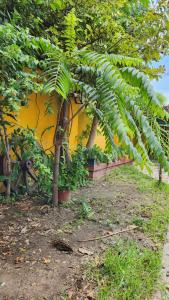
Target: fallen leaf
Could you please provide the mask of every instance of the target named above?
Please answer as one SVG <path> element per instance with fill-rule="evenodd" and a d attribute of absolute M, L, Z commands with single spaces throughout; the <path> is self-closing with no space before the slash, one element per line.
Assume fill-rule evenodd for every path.
<path fill-rule="evenodd" d="M 21 234 L 25 234 L 28 230 L 27 231 L 27 227 L 26 225 L 23 229 L 22 227 Z"/>
<path fill-rule="evenodd" d="M 73 234 L 73 231 L 68 230 L 64 230 L 64 233 L 71 234 Z"/>
<path fill-rule="evenodd" d="M 95 292 L 93 291 L 89 291 L 87 294 L 87 299 L 92 300 L 96 299 L 95 298 Z"/>
<path fill-rule="evenodd" d="M 105 235 L 111 234 L 109 235 L 111 235 L 113 231 L 107 231 L 107 230 L 102 233 Z"/>
<path fill-rule="evenodd" d="M 24 257 L 16 257 L 15 262 L 15 264 L 23 263 L 24 261 Z"/>
<path fill-rule="evenodd" d="M 6 241 L 0 240 L 0 245 L 3 245 L 7 243 Z"/>
<path fill-rule="evenodd" d="M 32 222 L 31 227 L 35 228 L 40 227 L 40 224 L 35 222 Z"/>
<path fill-rule="evenodd" d="M 43 257 L 43 263 L 45 264 L 49 264 L 51 261 L 52 260 L 48 257 Z"/>
<path fill-rule="evenodd" d="M 73 300 L 73 296 L 74 292 L 72 290 L 68 290 L 67 294 L 68 300 Z"/>
<path fill-rule="evenodd" d="M 79 248 L 78 250 L 81 254 L 88 255 L 93 255 L 94 253 L 94 252 L 85 248 L 81 248 L 83 247 Z"/>
<path fill-rule="evenodd" d="M 19 251 L 23 253 L 27 251 L 27 249 L 23 248 L 19 248 Z"/>
<path fill-rule="evenodd" d="M 13 253 L 9 250 L 5 252 L 3 252 L 1 253 L 5 256 L 11 256 L 12 254 Z"/>

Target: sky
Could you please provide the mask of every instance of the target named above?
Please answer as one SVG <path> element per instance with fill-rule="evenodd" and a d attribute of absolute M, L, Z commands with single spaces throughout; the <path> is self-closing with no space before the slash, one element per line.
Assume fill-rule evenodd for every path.
<path fill-rule="evenodd" d="M 167 57 L 163 58 L 160 62 L 155 64 L 155 66 L 162 65 L 164 65 L 166 69 L 166 74 L 163 75 L 162 78 L 157 81 L 155 80 L 152 81 L 153 85 L 155 90 L 163 94 L 167 97 L 167 102 L 169 105 L 169 56 L 165 56 Z"/>

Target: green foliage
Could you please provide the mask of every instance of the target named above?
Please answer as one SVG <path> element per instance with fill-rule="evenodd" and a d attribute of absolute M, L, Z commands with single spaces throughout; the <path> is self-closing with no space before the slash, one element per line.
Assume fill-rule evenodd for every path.
<path fill-rule="evenodd" d="M 75 151 L 72 155 L 72 156 L 70 164 L 69 166 L 66 161 L 64 155 L 62 158 L 61 156 L 60 168 L 59 177 L 59 181 L 58 186 L 59 190 L 64 190 L 66 189 L 71 190 L 75 190 L 78 188 L 86 185 L 88 181 L 88 172 L 85 167 L 86 163 L 84 158 L 81 152 L 79 151 Z"/>
<path fill-rule="evenodd" d="M 37 82 L 38 77 L 39 77 L 37 73 L 38 61 L 32 54 L 30 54 L 32 47 L 31 40 L 28 29 L 16 28 L 12 24 L 6 23 L 4 25 L 0 25 L 0 58 L 2 62 L 0 66 L 0 93 L 1 97 L 0 106 L 0 111 L 2 112 L 5 126 L 13 125 L 13 121 L 15 121 L 15 116 L 13 113 L 18 111 L 21 105 L 25 105 L 28 100 L 28 96 L 33 92 L 40 92 L 42 87 L 40 83 Z M 7 117 L 10 117 L 7 123 L 6 119 Z"/>
<path fill-rule="evenodd" d="M 75 14 L 75 10 L 73 9 L 66 15 L 65 20 L 65 28 L 63 36 L 65 39 L 65 43 L 66 51 L 70 52 L 70 53 L 76 49 L 76 33 L 75 28 L 77 25 L 77 19 Z"/>
<path fill-rule="evenodd" d="M 58 48 L 50 56 L 47 61 L 47 70 L 45 74 L 48 80 L 46 84 L 46 90 L 49 92 L 56 91 L 65 99 L 69 98 L 72 92 L 81 92 L 83 97 L 83 104 L 90 108 L 98 118 L 102 130 L 107 140 L 107 148 L 110 152 L 117 147 L 114 142 L 114 137 L 116 134 L 119 138 L 120 146 L 128 155 L 142 166 L 147 165 L 149 168 L 149 160 L 148 153 L 151 151 L 156 158 L 162 165 L 165 170 L 169 171 L 169 164 L 167 161 L 164 150 L 162 149 L 158 135 L 153 129 L 157 117 L 169 118 L 168 114 L 165 113 L 160 101 L 158 100 L 148 79 L 137 67 L 142 65 L 142 61 L 138 59 L 112 54 L 102 54 L 84 49 L 67 53 Z M 65 73 L 62 63 L 60 68 L 59 61 L 63 61 L 67 68 Z M 60 76 L 60 72 L 64 72 L 65 76 Z"/>
<path fill-rule="evenodd" d="M 87 160 L 91 160 L 91 159 L 96 161 L 97 162 L 107 163 L 108 161 L 108 157 L 106 155 L 99 146 L 95 145 L 93 147 L 89 149 L 85 149 L 85 155 Z"/>
<path fill-rule="evenodd" d="M 24 129 L 16 128 L 18 129 L 14 129 L 14 131 L 11 136 L 10 143 L 11 147 L 15 149 L 15 152 L 17 152 L 23 160 L 31 159 L 33 162 L 33 167 L 38 178 L 38 187 L 39 193 L 46 194 L 44 195 L 50 197 L 51 193 L 52 177 L 52 164 L 53 158 L 45 153 L 43 149 L 39 144 L 36 137 L 34 129 Z M 16 165 L 13 171 L 12 177 L 14 177 L 11 179 L 15 180 L 19 170 L 17 165 Z"/>
<path fill-rule="evenodd" d="M 81 145 L 78 145 L 76 150 L 75 152 L 77 156 L 80 160 L 82 160 L 85 165 L 90 164 L 90 160 L 100 163 L 106 163 L 110 162 L 115 161 L 125 156 L 125 152 L 119 147 L 116 149 L 112 149 L 112 151 L 110 152 L 103 151 L 98 145 L 94 145 L 91 149 L 90 147 L 89 149 Z"/>
<path fill-rule="evenodd" d="M 91 207 L 88 202 L 87 202 L 83 200 L 81 201 L 80 202 L 81 205 L 79 213 L 82 218 L 87 219 L 91 218 L 93 214 L 92 208 Z"/>
<path fill-rule="evenodd" d="M 102 150 L 99 146 L 95 145 L 92 148 L 88 149 L 86 147 L 85 152 L 86 153 L 84 153 L 87 160 L 91 160 L 90 159 L 97 161 L 96 162 L 106 163 L 117 160 L 118 158 L 118 152 L 115 150 L 110 153 L 107 153 Z M 119 152 L 120 154 L 120 149 Z"/>
<path fill-rule="evenodd" d="M 21 1 L 17 0 L 9 1 L 5 0 L 0 2 L 0 20 L 2 25 L 8 20 L 11 24 L 25 28 L 29 28 L 31 34 L 36 37 L 42 37 L 47 39 L 58 45 L 63 45 L 65 40 L 63 29 L 63 21 L 67 15 L 67 23 L 70 25 L 68 31 L 73 42 L 75 35 L 74 28 L 76 21 L 75 15 L 78 16 L 78 21 L 76 33 L 77 41 L 77 48 L 87 47 L 89 49 L 105 53 L 105 51 L 109 53 L 124 54 L 138 58 L 143 58 L 146 62 L 160 59 L 161 54 L 168 54 L 168 4 L 167 0 L 159 1 L 158 2 L 145 0 L 140 1 L 136 0 L 131 1 L 125 0 L 110 0 L 104 1 L 92 0 L 79 0 L 75 1 L 65 0 L 57 0 L 41 1 L 27 0 Z M 162 66 L 151 69 L 148 65 L 143 68 L 153 77 L 158 77 L 161 72 L 165 72 Z"/>

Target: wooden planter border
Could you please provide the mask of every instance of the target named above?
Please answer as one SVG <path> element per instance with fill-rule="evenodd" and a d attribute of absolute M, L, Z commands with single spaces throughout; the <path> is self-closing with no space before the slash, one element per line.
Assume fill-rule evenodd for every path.
<path fill-rule="evenodd" d="M 95 179 L 99 179 L 103 177 L 110 171 L 114 168 L 125 164 L 131 164 L 132 162 L 132 161 L 126 158 L 123 158 L 119 160 L 114 162 L 106 163 L 96 163 L 92 166 L 87 166 L 87 168 L 89 172 L 89 178 L 93 180 Z"/>

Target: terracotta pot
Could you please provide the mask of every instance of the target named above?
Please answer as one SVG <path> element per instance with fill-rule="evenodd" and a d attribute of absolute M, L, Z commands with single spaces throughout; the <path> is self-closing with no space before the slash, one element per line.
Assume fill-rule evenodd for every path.
<path fill-rule="evenodd" d="M 61 190 L 59 191 L 58 192 L 58 199 L 59 203 L 66 202 L 70 200 L 71 196 L 71 191 L 69 190 Z"/>

